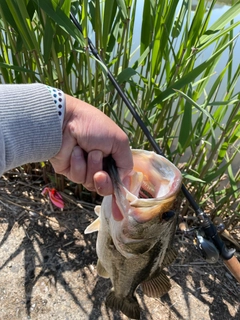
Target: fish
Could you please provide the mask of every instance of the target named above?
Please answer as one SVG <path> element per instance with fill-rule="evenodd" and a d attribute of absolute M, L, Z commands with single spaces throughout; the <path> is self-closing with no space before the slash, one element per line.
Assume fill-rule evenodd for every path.
<path fill-rule="evenodd" d="M 171 289 L 170 281 L 164 268 L 168 266 L 175 260 L 177 253 L 173 246 L 173 240 L 176 228 L 177 216 L 175 212 L 170 210 L 182 185 L 182 175 L 176 166 L 164 157 L 151 151 L 132 149 L 134 167 L 132 172 L 121 182 L 113 159 L 107 160 L 108 165 L 106 170 L 109 174 L 113 184 L 113 194 L 104 197 L 101 206 L 95 206 L 95 212 L 99 217 L 84 230 L 85 234 L 97 231 L 96 251 L 98 256 L 97 267 L 97 274 L 104 278 L 110 278 L 113 286 L 108 295 L 105 302 L 107 307 L 113 310 L 118 310 L 130 318 L 139 320 L 141 311 L 136 295 L 136 289 L 140 286 L 144 294 L 150 297 L 161 297 Z"/>

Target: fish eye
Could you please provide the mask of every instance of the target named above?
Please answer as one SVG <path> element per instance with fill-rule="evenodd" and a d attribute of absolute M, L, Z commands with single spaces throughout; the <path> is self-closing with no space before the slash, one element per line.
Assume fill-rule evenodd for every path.
<path fill-rule="evenodd" d="M 162 219 L 166 221 L 168 221 L 172 218 L 174 217 L 175 213 L 175 212 L 171 210 L 171 211 L 164 212 L 162 215 Z"/>

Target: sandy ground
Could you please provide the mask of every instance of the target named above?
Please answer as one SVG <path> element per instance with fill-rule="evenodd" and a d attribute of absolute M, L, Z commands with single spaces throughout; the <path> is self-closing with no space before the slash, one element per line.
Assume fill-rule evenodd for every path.
<path fill-rule="evenodd" d="M 128 319 L 119 312 L 115 313 L 105 308 L 104 300 L 111 286 L 110 281 L 99 277 L 96 272 L 97 257 L 95 252 L 96 234 L 84 235 L 84 230 L 95 217 L 93 210 L 93 205 L 77 201 L 73 198 L 66 200 L 66 207 L 62 212 L 53 208 L 49 203 L 40 193 L 39 185 L 18 179 L 9 181 L 2 179 L 0 183 L 0 298 L 1 304 L 0 319 L 9 320 L 19 319 L 58 320 L 97 319 L 124 320 Z M 159 299 L 147 298 L 138 288 L 137 297 L 142 309 L 141 314 L 141 320 L 173 320 L 177 319 L 192 320 L 223 320 L 240 319 L 240 286 L 232 277 L 220 260 L 217 264 L 209 265 L 203 260 L 194 246 L 191 238 L 187 238 L 178 233 L 175 238 L 175 245 L 178 249 L 179 255 L 177 259 L 169 269 L 172 287 L 168 294 Z"/>

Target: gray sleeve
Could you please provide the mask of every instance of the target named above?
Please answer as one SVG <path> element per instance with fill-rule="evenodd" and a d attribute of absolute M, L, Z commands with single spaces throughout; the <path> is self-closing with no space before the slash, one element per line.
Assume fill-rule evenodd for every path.
<path fill-rule="evenodd" d="M 58 115 L 58 111 L 46 86 L 42 84 L 27 84 L 19 85 L 16 84 L 12 85 L 0 85 L 0 176 L 6 171 L 15 167 L 26 163 L 43 161 L 55 156 L 61 147 L 62 137 L 62 132 L 61 123 Z"/>

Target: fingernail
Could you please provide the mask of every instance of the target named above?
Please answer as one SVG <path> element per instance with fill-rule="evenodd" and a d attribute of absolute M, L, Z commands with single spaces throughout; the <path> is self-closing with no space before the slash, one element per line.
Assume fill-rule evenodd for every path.
<path fill-rule="evenodd" d="M 99 195 L 105 196 L 111 194 L 111 190 L 109 188 L 109 180 L 107 176 L 100 173 L 101 174 L 97 173 L 94 175 L 94 179 L 95 187 Z"/>
<path fill-rule="evenodd" d="M 108 178 L 106 177 L 102 177 L 98 184 L 98 189 L 101 188 L 103 188 L 108 181 Z"/>
<path fill-rule="evenodd" d="M 78 158 L 76 159 L 82 158 L 82 153 L 81 149 L 77 146 L 75 147 L 74 148 L 72 154 L 74 158 Z"/>
<path fill-rule="evenodd" d="M 102 157 L 102 152 L 100 151 L 96 151 L 92 157 L 92 162 L 97 164 L 98 163 L 102 161 L 103 155 Z"/>

